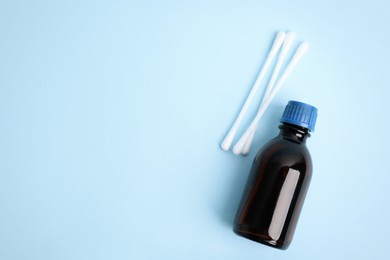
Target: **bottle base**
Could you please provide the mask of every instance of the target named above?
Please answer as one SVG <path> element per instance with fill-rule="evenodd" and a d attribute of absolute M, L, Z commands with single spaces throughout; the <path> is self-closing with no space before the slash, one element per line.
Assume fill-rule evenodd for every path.
<path fill-rule="evenodd" d="M 251 230 L 251 228 L 245 227 L 246 228 L 241 227 L 239 228 L 235 227 L 233 230 L 236 234 L 256 242 L 275 248 L 282 250 L 286 250 L 288 248 L 289 244 L 287 244 L 280 240 L 275 240 L 270 237 L 270 236 L 262 234 L 254 230 Z"/>

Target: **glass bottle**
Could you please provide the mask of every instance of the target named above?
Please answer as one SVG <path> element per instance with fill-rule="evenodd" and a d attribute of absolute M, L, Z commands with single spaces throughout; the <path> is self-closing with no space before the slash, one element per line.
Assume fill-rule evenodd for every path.
<path fill-rule="evenodd" d="M 280 249 L 285 249 L 290 245 L 312 175 L 312 160 L 305 142 L 314 128 L 317 116 L 317 109 L 310 105 L 296 101 L 289 101 L 282 116 L 279 135 L 270 141 L 261 148 L 255 157 L 243 196 L 235 219 L 234 232 L 246 238 Z"/>

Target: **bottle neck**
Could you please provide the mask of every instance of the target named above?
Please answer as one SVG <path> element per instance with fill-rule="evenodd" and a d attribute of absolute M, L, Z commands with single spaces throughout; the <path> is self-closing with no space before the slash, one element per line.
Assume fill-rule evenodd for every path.
<path fill-rule="evenodd" d="M 282 123 L 279 127 L 280 131 L 279 136 L 287 140 L 298 143 L 306 143 L 306 139 L 311 136 L 307 128 L 302 127 L 287 123 Z"/>

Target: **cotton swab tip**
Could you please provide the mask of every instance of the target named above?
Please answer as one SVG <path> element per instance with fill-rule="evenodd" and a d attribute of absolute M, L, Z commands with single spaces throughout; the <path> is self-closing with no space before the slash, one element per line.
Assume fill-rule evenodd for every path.
<path fill-rule="evenodd" d="M 237 143 L 233 148 L 233 153 L 236 155 L 240 155 L 244 147 L 245 143 Z"/>
<path fill-rule="evenodd" d="M 281 44 L 284 40 L 286 36 L 286 33 L 283 31 L 279 31 L 276 36 L 275 41 L 274 45 L 275 44 L 276 45 Z"/>
<path fill-rule="evenodd" d="M 284 44 L 288 46 L 290 45 L 295 38 L 296 34 L 295 32 L 287 32 L 286 35 L 285 42 Z"/>
<path fill-rule="evenodd" d="M 226 136 L 226 137 L 221 144 L 221 149 L 225 151 L 228 151 L 230 148 L 233 140 L 233 136 L 231 135 L 230 135 Z"/>
<path fill-rule="evenodd" d="M 305 41 L 301 43 L 296 52 L 296 56 L 299 56 L 299 58 L 305 54 L 308 50 L 310 46 L 308 42 Z"/>
<path fill-rule="evenodd" d="M 251 127 L 248 127 L 244 134 L 242 136 L 239 140 L 234 146 L 233 149 L 233 153 L 236 155 L 240 155 L 242 151 L 243 150 L 246 143 L 246 141 L 249 137 L 250 136 L 252 131 L 253 131 L 253 127 L 249 126 Z"/>
<path fill-rule="evenodd" d="M 280 47 L 283 43 L 285 39 L 286 35 L 286 33 L 282 31 L 279 31 L 276 36 L 272 47 L 269 53 L 269 56 L 274 56 L 276 54 Z"/>
<path fill-rule="evenodd" d="M 256 131 L 257 126 L 255 129 L 251 131 L 251 133 L 248 137 L 244 146 L 242 149 L 241 154 L 244 155 L 248 155 L 251 149 L 251 148 L 253 141 Z"/>

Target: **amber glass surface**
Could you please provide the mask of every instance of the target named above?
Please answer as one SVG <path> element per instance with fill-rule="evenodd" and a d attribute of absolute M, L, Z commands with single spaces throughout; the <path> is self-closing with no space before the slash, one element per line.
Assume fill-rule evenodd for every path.
<path fill-rule="evenodd" d="M 306 146 L 306 140 L 310 135 L 307 129 L 288 124 L 281 124 L 279 135 L 266 144 L 260 150 L 255 158 L 235 220 L 234 230 L 237 234 L 258 242 L 281 249 L 285 249 L 290 245 L 304 200 L 310 181 L 312 173 L 312 163 L 310 154 Z"/>

